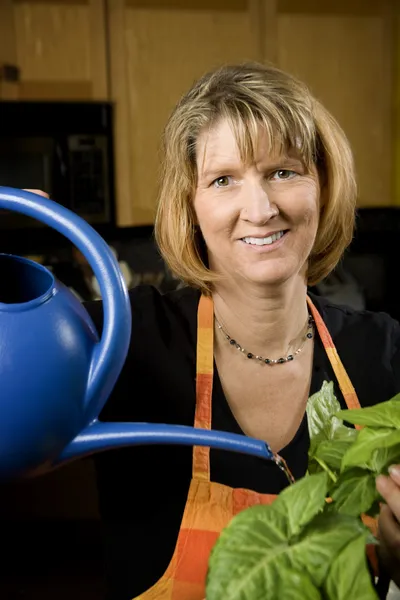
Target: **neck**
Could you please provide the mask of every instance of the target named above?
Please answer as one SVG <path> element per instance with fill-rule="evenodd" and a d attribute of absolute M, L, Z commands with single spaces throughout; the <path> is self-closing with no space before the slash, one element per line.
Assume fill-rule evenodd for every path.
<path fill-rule="evenodd" d="M 225 331 L 243 347 L 251 353 L 276 358 L 294 352 L 301 343 L 305 332 L 308 315 L 306 298 L 307 294 L 307 286 L 301 277 L 274 289 L 264 287 L 242 286 L 231 282 L 216 286 L 213 296 L 216 317 Z M 222 339 L 221 332 L 216 331 L 216 338 Z"/>

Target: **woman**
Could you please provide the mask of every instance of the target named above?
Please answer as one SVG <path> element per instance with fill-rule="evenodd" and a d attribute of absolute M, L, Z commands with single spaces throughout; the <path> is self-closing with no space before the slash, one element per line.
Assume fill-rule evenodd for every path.
<path fill-rule="evenodd" d="M 333 381 L 341 406 L 364 406 L 388 400 L 400 390 L 400 326 L 386 315 L 349 310 L 308 294 L 308 288 L 332 272 L 352 238 L 356 195 L 352 156 L 346 137 L 330 114 L 310 94 L 304 85 L 278 69 L 257 65 L 227 66 L 203 77 L 180 101 L 167 124 L 164 136 L 164 163 L 155 233 L 163 258 L 172 270 L 187 286 L 164 296 L 151 287 L 137 287 L 130 292 L 133 320 L 131 348 L 121 376 L 100 417 L 107 421 L 140 421 L 184 424 L 242 433 L 265 440 L 286 462 L 296 480 L 306 473 L 309 440 L 305 410 L 309 396 L 320 389 L 324 381 Z M 152 446 L 111 451 L 96 457 L 101 515 L 104 520 L 111 600 L 200 599 L 205 595 L 204 581 L 209 552 L 223 526 L 240 510 L 256 502 L 269 503 L 288 484 L 284 474 L 273 462 L 222 451 L 168 446 Z M 387 502 L 381 513 L 382 560 L 391 577 L 400 583 L 399 541 L 400 537 L 400 468 L 376 483 Z M 355 391 L 352 398 L 342 393 L 343 381 L 336 377 L 337 366 L 329 357 L 323 341 L 328 330 Z M 87 305 L 100 332 L 102 324 L 101 302 Z"/>

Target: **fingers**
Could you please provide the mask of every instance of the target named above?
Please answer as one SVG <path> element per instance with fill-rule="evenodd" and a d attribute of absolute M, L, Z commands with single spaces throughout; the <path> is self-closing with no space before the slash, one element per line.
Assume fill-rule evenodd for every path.
<path fill-rule="evenodd" d="M 377 489 L 387 504 L 382 504 L 379 519 L 379 554 L 385 568 L 397 585 L 400 585 L 400 465 L 395 465 L 389 468 L 389 477 L 381 475 L 377 477 L 376 484 Z"/>
<path fill-rule="evenodd" d="M 394 555 L 400 560 L 400 526 L 388 505 L 382 505 L 379 520 L 379 536 L 382 541 L 385 541 L 385 545 L 389 547 L 394 551 Z"/>
<path fill-rule="evenodd" d="M 388 505 L 382 505 L 379 520 L 379 543 L 378 552 L 382 563 L 386 571 L 397 585 L 400 586 L 400 526 Z"/>
<path fill-rule="evenodd" d="M 24 191 L 26 191 L 40 195 L 44 197 L 49 198 L 49 195 L 45 192 L 41 190 L 35 189 L 24 189 Z"/>
<path fill-rule="evenodd" d="M 382 475 L 377 478 L 376 485 L 378 491 L 387 503 L 397 519 L 400 523 L 400 465 L 396 465 L 389 468 L 390 477 L 387 477 Z"/>
<path fill-rule="evenodd" d="M 392 480 L 400 487 L 400 465 L 391 465 L 393 466 L 389 467 L 389 473 Z"/>

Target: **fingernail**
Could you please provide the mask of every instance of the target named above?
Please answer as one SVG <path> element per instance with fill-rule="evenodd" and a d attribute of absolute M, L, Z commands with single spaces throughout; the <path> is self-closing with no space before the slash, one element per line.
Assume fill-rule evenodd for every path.
<path fill-rule="evenodd" d="M 398 465 L 390 465 L 388 469 L 390 475 L 395 478 L 400 480 L 400 466 Z"/>

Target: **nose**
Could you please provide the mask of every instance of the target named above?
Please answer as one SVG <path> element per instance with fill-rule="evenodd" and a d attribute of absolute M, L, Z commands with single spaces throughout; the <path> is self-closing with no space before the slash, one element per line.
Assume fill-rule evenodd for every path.
<path fill-rule="evenodd" d="M 266 189 L 260 181 L 251 181 L 245 187 L 245 197 L 243 211 L 242 210 L 243 219 L 256 225 L 262 225 L 266 223 L 275 216 L 279 215 L 279 210 L 272 200 Z"/>

